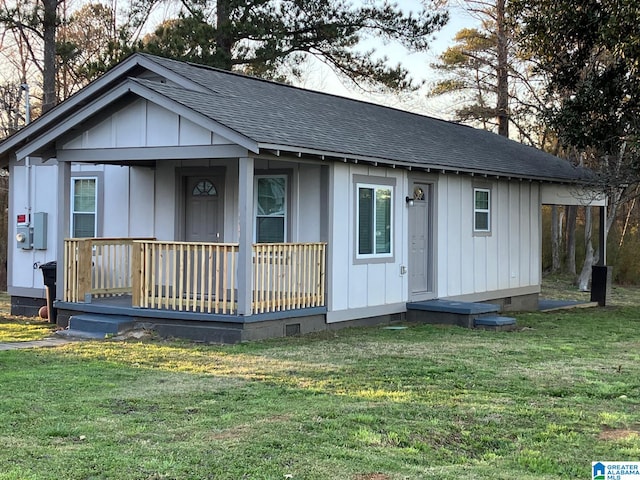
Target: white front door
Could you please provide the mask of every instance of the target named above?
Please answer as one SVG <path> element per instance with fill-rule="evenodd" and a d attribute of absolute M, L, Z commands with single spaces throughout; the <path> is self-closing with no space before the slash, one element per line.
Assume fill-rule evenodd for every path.
<path fill-rule="evenodd" d="M 186 178 L 185 193 L 185 241 L 194 242 L 212 242 L 217 243 L 223 241 L 223 189 L 224 185 L 221 176 L 191 176 Z"/>
<path fill-rule="evenodd" d="M 200 243 L 220 243 L 224 241 L 222 229 L 224 224 L 223 192 L 224 184 L 222 175 L 204 175 L 185 177 L 185 241 Z M 211 258 L 205 249 L 194 249 L 186 253 L 183 261 L 192 290 L 188 293 L 199 298 L 211 291 L 211 287 L 207 288 L 207 283 L 203 283 L 203 279 L 208 279 L 217 270 L 216 260 Z M 220 292 L 213 292 L 214 295 L 220 295 Z"/>
<path fill-rule="evenodd" d="M 408 207 L 409 262 L 408 266 L 409 282 L 409 301 L 423 300 L 432 297 L 433 287 L 433 271 L 432 264 L 433 260 L 431 223 L 432 209 L 432 186 L 426 183 L 412 182 L 410 185 L 409 196 L 413 198 L 413 205 Z"/>

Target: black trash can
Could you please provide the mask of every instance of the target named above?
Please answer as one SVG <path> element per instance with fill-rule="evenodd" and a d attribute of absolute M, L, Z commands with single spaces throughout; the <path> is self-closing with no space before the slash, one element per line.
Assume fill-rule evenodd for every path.
<path fill-rule="evenodd" d="M 39 266 L 43 274 L 44 282 L 46 289 L 46 295 L 48 315 L 48 319 L 50 323 L 56 323 L 56 311 L 53 307 L 53 303 L 56 297 L 57 261 L 51 261 Z"/>
<path fill-rule="evenodd" d="M 591 299 L 591 302 L 598 302 L 599 306 L 606 306 L 608 302 L 608 298 L 611 291 L 612 277 L 612 266 L 607 266 L 596 265 L 592 267 Z"/>

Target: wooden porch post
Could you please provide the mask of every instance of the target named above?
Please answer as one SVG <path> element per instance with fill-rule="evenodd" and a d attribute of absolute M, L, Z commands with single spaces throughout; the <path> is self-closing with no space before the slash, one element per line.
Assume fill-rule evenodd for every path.
<path fill-rule="evenodd" d="M 91 239 L 81 239 L 78 243 L 77 265 L 78 271 L 78 301 L 89 303 L 92 286 L 92 255 L 93 245 Z"/>
<path fill-rule="evenodd" d="M 132 261 L 131 270 L 132 280 L 131 278 L 132 286 L 132 307 L 142 307 L 142 287 L 143 283 L 142 278 L 142 270 L 143 272 L 142 262 L 143 243 L 139 241 L 133 241 L 131 249 Z"/>
<path fill-rule="evenodd" d="M 239 216 L 239 240 L 238 263 L 238 276 L 237 280 L 238 294 L 238 315 L 250 316 L 252 312 L 252 273 L 253 267 L 252 263 L 253 237 L 253 208 L 254 158 L 239 158 L 239 183 L 238 194 Z"/>

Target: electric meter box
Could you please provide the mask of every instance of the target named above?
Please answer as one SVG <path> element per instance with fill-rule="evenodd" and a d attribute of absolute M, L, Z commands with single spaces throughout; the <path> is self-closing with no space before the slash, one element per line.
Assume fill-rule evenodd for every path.
<path fill-rule="evenodd" d="M 37 250 L 47 250 L 47 230 L 48 214 L 45 212 L 35 212 L 33 220 L 33 248 Z"/>
<path fill-rule="evenodd" d="M 24 250 L 29 250 L 34 249 L 39 250 L 43 250 L 47 249 L 48 214 L 45 212 L 37 212 L 33 214 L 33 223 L 29 223 L 29 218 L 24 214 L 18 216 L 18 223 L 16 227 L 16 237 L 17 247 Z"/>
<path fill-rule="evenodd" d="M 16 237 L 17 247 L 24 250 L 28 250 L 32 249 L 33 240 L 32 231 L 32 227 L 28 224 L 21 224 L 16 227 Z"/>

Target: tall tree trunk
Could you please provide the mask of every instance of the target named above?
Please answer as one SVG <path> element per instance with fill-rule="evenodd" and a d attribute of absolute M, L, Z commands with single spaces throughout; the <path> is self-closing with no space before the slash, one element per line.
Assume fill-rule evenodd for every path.
<path fill-rule="evenodd" d="M 496 0 L 496 7 L 497 51 L 497 105 L 498 127 L 498 134 L 505 137 L 509 137 L 509 113 L 508 109 L 509 105 L 508 76 L 508 45 L 505 24 L 505 4 L 506 0 Z"/>
<path fill-rule="evenodd" d="M 577 206 L 567 206 L 566 209 L 567 213 L 566 214 L 567 219 L 566 222 L 566 271 L 575 278 L 576 274 L 576 228 Z"/>
<path fill-rule="evenodd" d="M 57 20 L 56 16 L 57 0 L 43 0 L 44 13 L 43 14 L 43 38 L 44 48 L 43 71 L 43 94 L 42 113 L 45 113 L 56 105 L 56 94 L 55 90 L 56 74 L 55 56 L 56 54 L 56 28 Z"/>
<path fill-rule="evenodd" d="M 630 221 L 631 215 L 635 207 L 636 201 L 636 197 L 638 190 L 637 186 L 633 199 L 625 217 L 625 219 L 621 235 L 619 242 L 619 248 L 622 248 L 626 234 Z"/>
<path fill-rule="evenodd" d="M 561 248 L 562 230 L 564 216 L 563 212 L 558 205 L 552 205 L 552 227 L 551 225 L 552 232 L 552 262 L 551 273 L 558 273 L 561 268 Z"/>
<path fill-rule="evenodd" d="M 233 41 L 229 16 L 230 5 L 229 4 L 229 0 L 217 0 L 216 21 L 216 55 L 218 64 L 216 66 L 225 70 L 232 70 L 233 65 L 232 58 L 232 53 Z"/>
<path fill-rule="evenodd" d="M 592 267 L 596 260 L 594 256 L 594 251 L 592 239 L 592 212 L 591 207 L 587 206 L 585 209 L 585 259 L 578 282 L 578 286 L 579 290 L 584 292 L 589 291 L 589 285 L 592 271 Z"/>
<path fill-rule="evenodd" d="M 579 279 L 579 289 L 582 291 L 588 291 L 593 265 L 598 264 L 600 257 L 600 251 L 594 252 L 592 241 L 592 220 L 591 207 L 585 207 L 585 246 L 586 248 L 585 259 Z M 615 219 L 622 195 L 622 190 L 617 190 L 610 198 L 610 209 L 606 214 L 608 215 L 605 224 L 604 241 L 606 243 L 610 229 Z"/>

